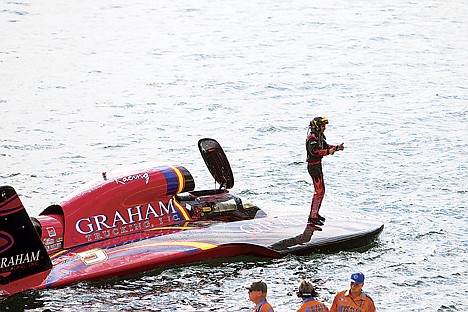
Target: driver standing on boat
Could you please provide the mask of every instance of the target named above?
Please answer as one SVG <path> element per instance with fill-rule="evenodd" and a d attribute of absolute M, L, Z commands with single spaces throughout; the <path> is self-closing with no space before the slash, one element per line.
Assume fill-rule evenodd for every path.
<path fill-rule="evenodd" d="M 319 212 L 325 192 L 325 186 L 323 178 L 322 166 L 321 161 L 324 156 L 332 155 L 337 151 L 344 150 L 344 143 L 335 146 L 327 144 L 324 132 L 328 123 L 328 119 L 325 117 L 315 117 L 309 124 L 306 143 L 308 171 L 312 179 L 315 191 L 313 196 L 308 221 L 308 225 L 311 229 L 320 231 L 322 230 L 319 226 L 323 225 L 326 219 L 319 214 Z"/>

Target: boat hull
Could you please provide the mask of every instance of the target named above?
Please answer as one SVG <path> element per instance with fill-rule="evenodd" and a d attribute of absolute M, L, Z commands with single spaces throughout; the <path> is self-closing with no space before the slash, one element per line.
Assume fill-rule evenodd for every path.
<path fill-rule="evenodd" d="M 364 221 L 358 224 L 347 220 L 329 219 L 321 232 L 311 231 L 307 228 L 303 217 L 267 217 L 256 219 L 226 223 L 195 222 L 172 227 L 171 229 L 163 228 L 153 231 L 153 237 L 128 237 L 126 242 L 105 246 L 99 242 L 61 252 L 51 256 L 53 266 L 51 270 L 42 275 L 42 279 L 29 280 L 24 284 L 29 284 L 31 289 L 39 289 L 61 287 L 81 281 L 91 281 L 126 275 L 158 268 L 218 258 L 230 258 L 238 256 L 250 256 L 264 258 L 277 258 L 290 254 L 302 255 L 317 252 L 345 250 L 362 247 L 374 242 L 383 230 L 383 224 Z M 10 295 L 25 290 L 18 286 L 23 283 L 19 279 L 16 283 L 8 285 L 4 290 Z"/>

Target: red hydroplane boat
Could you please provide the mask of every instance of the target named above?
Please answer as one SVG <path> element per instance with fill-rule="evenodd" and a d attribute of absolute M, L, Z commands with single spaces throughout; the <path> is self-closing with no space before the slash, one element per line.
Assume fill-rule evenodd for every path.
<path fill-rule="evenodd" d="M 183 166 L 155 166 L 136 170 L 122 174 L 103 173 L 100 178 L 84 186 L 64 199 L 61 203 L 49 206 L 37 217 L 29 217 L 14 189 L 9 186 L 0 187 L 0 297 L 7 297 L 26 290 L 60 287 L 80 281 L 98 280 L 118 276 L 123 276 L 156 268 L 216 258 L 227 258 L 242 255 L 276 258 L 289 254 L 304 254 L 316 251 L 331 251 L 361 247 L 372 243 L 384 229 L 382 223 L 329 219 L 321 232 L 315 232 L 306 226 L 307 216 L 269 217 L 258 207 L 244 203 L 241 199 L 227 191 L 235 185 L 232 171 L 222 147 L 214 139 L 200 139 L 198 146 L 208 168 L 220 187 L 209 190 L 195 191 L 195 183 L 189 171 Z"/>

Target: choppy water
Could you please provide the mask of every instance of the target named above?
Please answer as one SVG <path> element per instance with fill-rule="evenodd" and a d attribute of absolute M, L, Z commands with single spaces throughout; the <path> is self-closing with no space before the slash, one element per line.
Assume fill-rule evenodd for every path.
<path fill-rule="evenodd" d="M 242 285 L 261 277 L 269 284 L 269 300 L 277 311 L 293 311 L 300 303 L 292 293 L 299 278 L 311 278 L 319 288 L 320 299 L 330 305 L 335 293 L 347 287 L 350 271 L 361 270 L 367 274 L 365 289 L 372 295 L 379 311 L 468 311 L 467 155 L 468 45 L 467 5 L 462 1 L 302 1 L 146 1 L 49 1 L 0 1 L 0 183 L 15 186 L 30 214 L 35 215 L 82 183 L 98 176 L 103 171 L 146 161 L 184 164 L 194 175 L 198 189 L 214 186 L 196 146 L 198 139 L 212 136 L 223 145 L 233 168 L 236 184 L 232 192 L 260 205 L 271 215 L 308 209 L 313 187 L 306 170 L 304 145 L 307 123 L 313 116 L 324 115 L 330 119 L 327 136 L 329 143 L 345 142 L 346 150 L 324 160 L 327 193 L 322 209 L 322 214 L 382 220 L 387 226 L 378 244 L 364 250 L 266 260 L 247 258 L 227 262 L 217 261 L 166 269 L 122 279 L 96 283 L 81 283 L 60 289 L 20 294 L 0 304 L 0 311 L 125 311 L 136 310 L 167 311 L 247 311 L 252 306 Z"/>

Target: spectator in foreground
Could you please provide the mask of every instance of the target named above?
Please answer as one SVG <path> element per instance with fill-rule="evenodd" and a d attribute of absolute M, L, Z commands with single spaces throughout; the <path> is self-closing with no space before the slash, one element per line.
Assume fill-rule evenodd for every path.
<path fill-rule="evenodd" d="M 249 295 L 249 300 L 256 304 L 256 305 L 252 310 L 252 311 L 257 312 L 274 312 L 273 308 L 272 307 L 267 301 L 266 296 L 267 298 L 267 286 L 265 282 L 261 281 L 257 281 L 252 283 L 249 287 L 247 287 Z"/>
<path fill-rule="evenodd" d="M 324 304 L 316 299 L 318 295 L 314 288 L 312 284 L 309 280 L 306 279 L 301 281 L 298 287 L 298 291 L 296 293 L 298 297 L 302 298 L 302 303 L 301 307 L 296 311 L 300 312 L 324 312 L 329 311 L 328 307 Z"/>
<path fill-rule="evenodd" d="M 367 294 L 362 291 L 364 284 L 364 280 L 365 278 L 363 273 L 359 272 L 351 274 L 350 284 L 350 288 L 348 290 L 342 291 L 337 294 L 334 299 L 331 307 L 330 312 L 352 311 L 359 312 L 375 312 L 376 310 L 373 300 Z"/>

